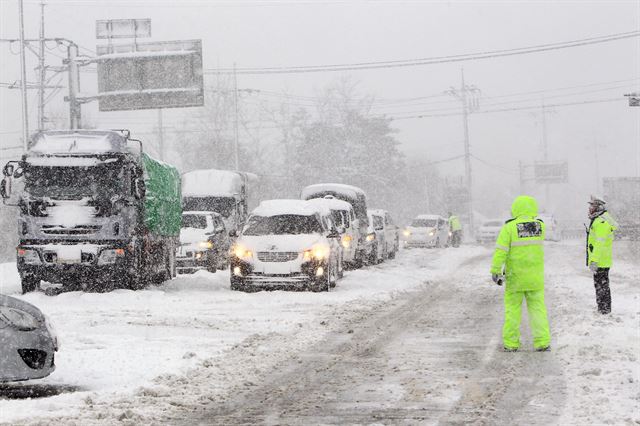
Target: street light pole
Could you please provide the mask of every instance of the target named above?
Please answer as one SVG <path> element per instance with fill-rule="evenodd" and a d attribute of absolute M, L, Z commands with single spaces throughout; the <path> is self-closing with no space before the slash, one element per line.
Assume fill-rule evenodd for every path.
<path fill-rule="evenodd" d="M 19 0 L 19 26 L 20 48 L 21 80 L 22 108 L 22 127 L 23 147 L 26 152 L 28 145 L 29 128 L 28 123 L 27 89 L 26 70 L 25 48 L 24 27 L 24 15 L 23 0 Z"/>
<path fill-rule="evenodd" d="M 237 79 L 236 66 L 235 62 L 233 67 L 234 89 L 234 108 L 235 112 L 234 119 L 234 148 L 235 166 L 235 170 L 238 171 L 239 169 L 239 145 L 238 116 L 238 90 Z"/>

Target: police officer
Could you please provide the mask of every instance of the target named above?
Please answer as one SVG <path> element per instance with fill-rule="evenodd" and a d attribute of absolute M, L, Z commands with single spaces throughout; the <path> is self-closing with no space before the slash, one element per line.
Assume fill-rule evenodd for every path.
<path fill-rule="evenodd" d="M 492 280 L 500 286 L 506 281 L 504 297 L 505 314 L 503 330 L 503 347 L 506 352 L 516 352 L 520 346 L 520 325 L 522 300 L 526 299 L 529 321 L 532 332 L 535 351 L 547 351 L 550 347 L 550 334 L 544 298 L 544 250 L 545 224 L 540 220 L 536 219 L 538 207 L 535 199 L 529 196 L 518 196 L 514 201 L 511 208 L 513 218 L 507 221 L 502 227 L 497 240 L 491 267 Z"/>
<path fill-rule="evenodd" d="M 448 214 L 449 216 L 448 223 L 449 221 L 449 229 L 451 233 L 451 245 L 454 247 L 459 247 L 461 241 L 462 227 L 458 217 L 449 212 Z"/>
<path fill-rule="evenodd" d="M 611 297 L 609 283 L 609 270 L 612 264 L 612 245 L 614 238 L 614 232 L 618 227 L 616 222 L 607 211 L 605 205 L 605 201 L 592 195 L 589 204 L 589 217 L 591 221 L 590 225 L 587 231 L 587 265 L 593 274 L 597 305 L 598 311 L 602 314 L 609 314 L 611 311 Z"/>

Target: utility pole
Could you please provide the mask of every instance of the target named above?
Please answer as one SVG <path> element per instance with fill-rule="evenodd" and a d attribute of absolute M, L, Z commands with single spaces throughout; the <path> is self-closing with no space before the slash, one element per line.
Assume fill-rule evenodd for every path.
<path fill-rule="evenodd" d="M 45 93 L 46 76 L 45 59 L 45 28 L 44 9 L 45 5 L 43 1 L 40 4 L 41 10 L 39 40 L 39 76 L 38 99 L 39 99 L 38 106 L 38 130 L 43 130 L 45 118 L 44 115 Z"/>
<path fill-rule="evenodd" d="M 81 125 L 81 104 L 78 98 L 78 95 L 80 91 L 79 82 L 79 68 L 77 60 L 78 52 L 78 46 L 74 43 L 69 43 L 67 50 L 68 54 L 67 62 L 68 68 L 69 94 L 68 98 L 70 109 L 70 129 L 78 129 Z"/>
<path fill-rule="evenodd" d="M 541 109 L 541 117 L 542 131 L 543 153 L 543 159 L 546 165 L 548 163 L 548 142 L 547 137 L 546 114 L 547 112 L 545 103 L 543 98 Z M 548 183 L 545 183 L 545 201 L 546 207 L 550 207 L 550 188 Z"/>
<path fill-rule="evenodd" d="M 23 130 L 22 134 L 23 140 L 23 147 L 26 152 L 28 145 L 29 130 L 28 121 L 27 90 L 26 69 L 25 49 L 24 26 L 24 15 L 23 0 L 19 0 L 19 26 L 20 48 L 21 77 L 22 111 L 22 118 Z"/>
<path fill-rule="evenodd" d="M 473 213 L 472 173 L 471 170 L 469 133 L 468 128 L 468 115 L 478 109 L 478 98 L 480 91 L 477 87 L 466 85 L 464 77 L 464 69 L 461 67 L 461 86 L 459 90 L 452 86 L 446 93 L 455 97 L 461 101 L 463 110 L 464 146 L 465 172 L 465 178 L 468 196 L 469 231 L 472 236 L 474 232 Z"/>
<path fill-rule="evenodd" d="M 238 171 L 239 169 L 239 143 L 238 120 L 239 120 L 238 113 L 238 90 L 237 79 L 236 66 L 235 62 L 233 67 L 234 89 L 234 107 L 235 111 L 234 124 L 234 148 L 235 166 L 235 170 Z"/>

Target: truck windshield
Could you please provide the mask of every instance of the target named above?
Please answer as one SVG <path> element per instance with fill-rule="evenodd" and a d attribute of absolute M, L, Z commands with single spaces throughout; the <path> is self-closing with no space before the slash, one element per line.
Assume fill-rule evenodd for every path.
<path fill-rule="evenodd" d="M 437 219 L 414 219 L 411 224 L 412 227 L 435 227 L 437 223 Z"/>
<path fill-rule="evenodd" d="M 205 229 L 207 226 L 206 216 L 202 215 L 190 214 L 186 214 L 182 216 L 182 228 L 188 228 Z"/>
<path fill-rule="evenodd" d="M 254 216 L 250 217 L 242 235 L 248 236 L 271 235 L 300 234 L 308 234 L 321 233 L 323 229 L 317 217 L 315 216 L 291 215 L 279 215 L 275 216 Z"/>
<path fill-rule="evenodd" d="M 234 197 L 185 197 L 183 200 L 183 210 L 200 211 L 213 211 L 218 213 L 227 219 L 234 211 L 235 201 Z"/>
<path fill-rule="evenodd" d="M 65 199 L 78 199 L 84 197 L 98 196 L 108 198 L 112 195 L 123 194 L 125 187 L 124 168 L 108 165 L 98 165 L 87 167 L 65 167 L 29 166 L 25 168 L 25 191 L 34 196 L 46 196 Z"/>

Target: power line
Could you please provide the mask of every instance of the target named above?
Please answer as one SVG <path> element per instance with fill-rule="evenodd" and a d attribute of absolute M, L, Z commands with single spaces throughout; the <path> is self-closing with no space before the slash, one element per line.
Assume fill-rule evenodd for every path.
<path fill-rule="evenodd" d="M 549 51 L 602 43 L 636 37 L 640 36 L 640 30 L 562 42 L 551 43 L 518 48 L 488 51 L 465 54 L 402 60 L 377 61 L 343 64 L 333 64 L 302 66 L 272 67 L 258 67 L 236 68 L 235 73 L 240 74 L 273 74 L 296 73 L 329 72 L 389 68 L 408 67 L 477 60 L 519 55 Z M 230 68 L 205 69 L 204 74 L 234 74 L 234 69 Z"/>
<path fill-rule="evenodd" d="M 548 104 L 547 107 L 557 107 L 577 105 L 601 103 L 625 101 L 619 97 L 614 98 L 601 99 L 578 102 L 561 103 L 553 104 Z M 424 114 L 408 116 L 388 117 L 394 120 L 431 118 L 440 117 L 459 116 L 463 113 L 444 113 L 442 114 Z M 540 105 L 536 105 L 532 106 L 511 108 L 505 108 L 489 110 L 482 110 L 474 112 L 474 114 L 481 114 L 501 112 L 519 111 L 522 110 L 538 109 Z"/>

